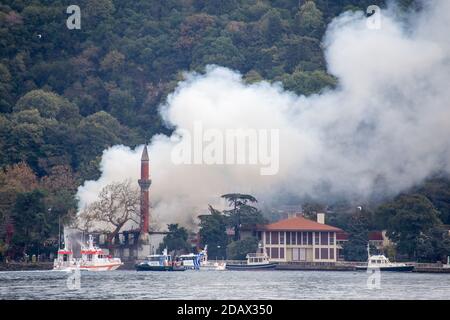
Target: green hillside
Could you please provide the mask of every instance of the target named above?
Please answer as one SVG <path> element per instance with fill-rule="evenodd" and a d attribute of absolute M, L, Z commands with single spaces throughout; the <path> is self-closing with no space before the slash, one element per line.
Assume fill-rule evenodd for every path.
<path fill-rule="evenodd" d="M 99 161 L 105 148 L 120 143 L 131 146 L 147 142 L 156 133 L 169 133 L 158 113 L 158 107 L 181 79 L 184 71 L 203 71 L 206 65 L 215 64 L 239 70 L 248 82 L 261 80 L 280 81 L 285 88 L 298 94 L 309 95 L 327 87 L 334 87 L 338 80 L 327 73 L 321 41 L 327 25 L 334 17 L 347 10 L 364 10 L 371 4 L 386 5 L 383 0 L 155 0 L 81 0 L 81 30 L 69 30 L 66 25 L 68 1 L 36 0 L 3 0 L 0 6 L 0 169 L 0 256 L 8 249 L 4 243 L 10 232 L 6 226 L 15 221 L 14 247 L 31 251 L 45 246 L 44 241 L 57 235 L 59 218 L 66 222 L 74 216 L 76 205 L 75 190 L 84 180 L 97 178 Z M 403 208 L 414 208 L 413 200 L 422 204 L 415 214 L 420 215 L 431 206 L 433 225 L 450 224 L 450 184 L 448 178 L 437 176 L 410 192 L 421 195 L 412 200 L 401 197 L 379 209 L 385 214 Z M 430 253 L 435 238 L 422 241 L 427 259 L 437 258 Z M 417 8 L 415 0 L 398 0 L 404 10 Z M 373 221 L 374 227 L 389 227 L 385 222 Z M 344 218 L 336 221 L 345 225 Z M 445 254 L 446 247 L 438 252 Z"/>

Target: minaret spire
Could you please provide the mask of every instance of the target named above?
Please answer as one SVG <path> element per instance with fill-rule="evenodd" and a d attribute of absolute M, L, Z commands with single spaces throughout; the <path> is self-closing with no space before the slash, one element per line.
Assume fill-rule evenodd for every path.
<path fill-rule="evenodd" d="M 142 154 L 141 159 L 141 177 L 138 181 L 140 186 L 140 196 L 141 194 L 140 211 L 141 216 L 140 225 L 140 235 L 141 239 L 148 239 L 149 223 L 149 188 L 151 184 L 151 181 L 149 177 L 149 158 L 147 148 L 145 144 Z"/>

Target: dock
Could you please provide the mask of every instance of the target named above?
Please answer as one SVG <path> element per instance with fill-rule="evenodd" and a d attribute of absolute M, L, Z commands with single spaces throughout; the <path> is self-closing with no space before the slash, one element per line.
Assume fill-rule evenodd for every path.
<path fill-rule="evenodd" d="M 11 262 L 7 263 L 0 263 L 0 271 L 24 271 L 43 270 L 52 270 L 53 268 L 53 262 Z"/>
<path fill-rule="evenodd" d="M 288 262 L 284 263 L 279 263 L 276 268 L 276 270 L 299 270 L 322 271 L 356 271 L 356 265 L 362 263 L 357 263 L 349 262 L 351 263 L 339 262 L 334 263 L 332 262 Z"/>
<path fill-rule="evenodd" d="M 275 270 L 291 270 L 308 271 L 306 270 L 315 271 L 357 271 L 356 266 L 364 264 L 363 262 L 343 261 L 334 262 L 293 262 L 279 263 Z M 407 263 L 415 266 L 412 272 L 419 273 L 450 273 L 450 268 L 445 266 L 441 263 Z"/>

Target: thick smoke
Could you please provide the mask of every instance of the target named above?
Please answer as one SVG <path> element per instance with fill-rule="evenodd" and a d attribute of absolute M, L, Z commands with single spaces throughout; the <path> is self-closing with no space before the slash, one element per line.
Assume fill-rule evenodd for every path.
<path fill-rule="evenodd" d="M 390 10 L 382 11 L 381 29 L 373 30 L 367 27 L 363 12 L 346 13 L 337 18 L 329 25 L 324 41 L 328 72 L 338 78 L 338 87 L 307 97 L 284 91 L 281 84 L 264 82 L 246 84 L 239 73 L 217 66 L 209 66 L 203 75 L 190 73 L 161 108 L 161 113 L 166 122 L 175 129 L 172 137 L 160 135 L 153 138 L 149 146 L 152 183 L 150 191 L 152 206 L 152 220 L 159 223 L 176 222 L 188 225 L 195 216 L 206 209 L 208 204 L 219 204 L 220 195 L 229 192 L 242 192 L 256 195 L 261 200 L 268 202 L 285 192 L 301 197 L 308 195 L 314 198 L 345 197 L 349 199 L 367 199 L 372 197 L 393 195 L 419 182 L 434 172 L 440 170 L 450 171 L 450 39 L 448 33 L 450 22 L 450 1 L 440 0 L 427 7 L 420 13 L 401 20 Z M 279 173 L 271 176 L 261 176 L 258 165 L 174 165 L 171 160 L 171 152 L 175 144 L 186 137 L 184 130 L 192 131 L 194 122 L 199 122 L 207 129 L 225 130 L 230 128 L 279 129 L 280 136 Z M 111 182 L 130 178 L 137 181 L 139 174 L 141 146 L 132 151 L 126 146 L 115 146 L 105 151 L 101 163 L 102 177 L 96 181 L 87 181 L 78 191 L 80 208 L 93 201 L 102 187 Z"/>

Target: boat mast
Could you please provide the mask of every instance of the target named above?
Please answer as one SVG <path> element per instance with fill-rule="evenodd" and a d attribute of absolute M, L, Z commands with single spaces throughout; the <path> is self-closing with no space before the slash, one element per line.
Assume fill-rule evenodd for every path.
<path fill-rule="evenodd" d="M 370 258 L 370 244 L 368 241 L 367 246 L 368 261 Z"/>
<path fill-rule="evenodd" d="M 62 249 L 61 248 L 61 230 L 60 223 L 61 225 L 60 220 L 60 215 L 58 215 L 58 250 Z"/>

